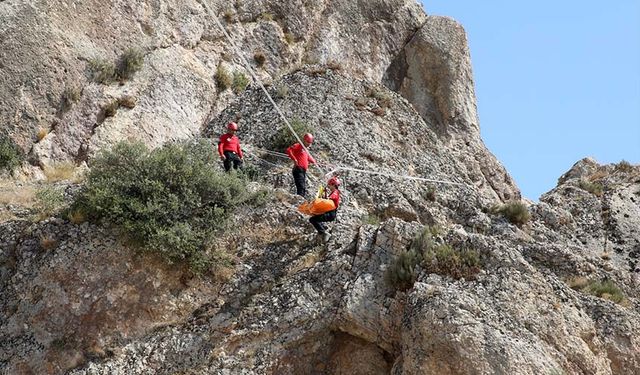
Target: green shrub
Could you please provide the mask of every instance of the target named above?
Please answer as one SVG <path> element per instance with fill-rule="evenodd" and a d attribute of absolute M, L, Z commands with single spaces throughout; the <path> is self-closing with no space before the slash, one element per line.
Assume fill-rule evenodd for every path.
<path fill-rule="evenodd" d="M 64 192 L 62 187 L 50 186 L 46 186 L 36 191 L 36 203 L 35 207 L 38 212 L 38 219 L 42 220 L 56 214 L 64 205 Z"/>
<path fill-rule="evenodd" d="M 283 124 L 276 134 L 272 137 L 269 143 L 270 149 L 277 151 L 284 152 L 288 147 L 297 142 L 296 139 L 287 126 Z M 314 129 L 310 126 L 298 118 L 295 118 L 290 121 L 290 124 L 300 139 L 302 139 L 303 135 L 307 133 L 313 133 Z"/>
<path fill-rule="evenodd" d="M 586 288 L 587 292 L 598 297 L 608 299 L 616 303 L 620 303 L 624 301 L 625 297 L 623 293 L 620 288 L 616 286 L 614 282 L 610 280 L 599 282 L 601 281 L 594 281 L 589 284 Z"/>
<path fill-rule="evenodd" d="M 597 182 L 589 182 L 585 180 L 580 180 L 579 185 L 580 188 L 596 196 L 601 197 L 603 194 L 603 186 L 601 183 Z"/>
<path fill-rule="evenodd" d="M 497 214 L 499 214 L 506 218 L 509 222 L 516 225 L 521 226 L 527 223 L 531 218 L 531 216 L 527 208 L 522 202 L 514 201 L 493 208 L 492 211 Z"/>
<path fill-rule="evenodd" d="M 239 93 L 243 92 L 249 84 L 249 80 L 245 74 L 241 72 L 237 71 L 233 73 L 233 81 L 232 85 L 234 92 Z"/>
<path fill-rule="evenodd" d="M 380 225 L 381 221 L 382 221 L 381 217 L 374 213 L 370 213 L 368 214 L 363 216 L 362 219 L 363 224 L 371 225 L 376 226 Z"/>
<path fill-rule="evenodd" d="M 203 141 L 198 143 L 182 143 L 170 144 L 152 151 L 142 144 L 119 143 L 110 151 L 103 152 L 92 163 L 85 187 L 72 208 L 81 210 L 89 220 L 105 222 L 114 225 L 134 243 L 147 250 L 160 254 L 170 262 L 184 261 L 197 264 L 199 268 L 207 257 L 204 251 L 206 244 L 216 230 L 221 229 L 234 208 L 252 198 L 246 189 L 245 182 L 234 174 L 226 174 L 220 171 L 220 166 L 208 142 Z"/>
<path fill-rule="evenodd" d="M 6 171 L 11 172 L 22 163 L 23 155 L 18 147 L 13 141 L 12 139 L 6 136 L 0 136 L 0 171 Z"/>
<path fill-rule="evenodd" d="M 421 258 L 419 254 L 413 250 L 409 250 L 400 254 L 399 256 L 395 258 L 385 273 L 385 280 L 388 285 L 390 285 L 399 290 L 406 290 L 411 288 L 415 282 L 417 276 L 416 267 L 420 264 Z"/>
<path fill-rule="evenodd" d="M 144 53 L 140 50 L 136 48 L 128 48 L 120 57 L 117 66 L 116 74 L 118 79 L 122 80 L 126 80 L 132 78 L 134 74 L 142 68 L 144 61 Z"/>
<path fill-rule="evenodd" d="M 466 279 L 473 279 L 480 270 L 480 259 L 477 251 L 469 249 L 463 249 L 457 250 L 446 244 L 442 244 L 431 248 L 423 253 L 423 267 L 427 272 L 432 273 L 449 276 L 455 279 L 465 278 Z"/>
<path fill-rule="evenodd" d="M 410 245 L 408 251 L 402 254 L 395 259 L 387 270 L 385 278 L 389 284 L 401 290 L 409 289 L 416 280 L 416 268 L 419 264 L 427 273 L 434 273 L 458 279 L 462 278 L 473 279 L 481 269 L 480 257 L 477 251 L 470 249 L 456 249 L 447 244 L 436 244 L 433 237 L 437 235 L 440 229 L 436 227 L 426 227 L 418 233 Z"/>
<path fill-rule="evenodd" d="M 112 62 L 102 59 L 94 59 L 89 62 L 90 72 L 91 70 L 93 80 L 99 83 L 109 83 L 116 79 L 116 66 Z"/>
<path fill-rule="evenodd" d="M 214 77 L 217 85 L 219 89 L 223 91 L 231 87 L 233 83 L 233 77 L 225 67 L 221 63 L 217 69 L 216 73 Z"/>

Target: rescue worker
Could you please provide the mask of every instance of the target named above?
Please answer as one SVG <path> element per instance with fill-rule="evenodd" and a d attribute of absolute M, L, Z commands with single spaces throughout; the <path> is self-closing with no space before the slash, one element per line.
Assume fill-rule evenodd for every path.
<path fill-rule="evenodd" d="M 312 164 L 316 164 L 315 160 L 309 155 L 305 148 L 309 148 L 313 142 L 314 138 L 312 134 L 308 133 L 303 136 L 304 148 L 300 143 L 296 143 L 288 148 L 287 148 L 286 152 L 289 157 L 294 162 L 294 166 L 292 172 L 296 189 L 296 193 L 302 197 L 306 197 L 306 172 L 310 163 Z"/>
<path fill-rule="evenodd" d="M 230 172 L 232 165 L 235 170 L 242 169 L 243 161 L 243 154 L 240 145 L 239 138 L 235 135 L 238 129 L 238 125 L 231 121 L 227 126 L 227 133 L 220 136 L 218 144 L 218 152 L 223 163 L 225 171 Z"/>
<path fill-rule="evenodd" d="M 328 197 L 326 189 L 323 198 L 330 199 L 334 202 L 336 208 L 333 210 L 319 215 L 313 216 L 309 219 L 309 221 L 317 231 L 319 237 L 321 237 L 322 241 L 326 243 L 329 239 L 329 235 L 326 231 L 326 226 L 322 223 L 336 220 L 337 210 L 340 204 L 340 195 L 339 186 L 341 185 L 341 181 L 336 177 L 332 177 L 327 181 Z"/>

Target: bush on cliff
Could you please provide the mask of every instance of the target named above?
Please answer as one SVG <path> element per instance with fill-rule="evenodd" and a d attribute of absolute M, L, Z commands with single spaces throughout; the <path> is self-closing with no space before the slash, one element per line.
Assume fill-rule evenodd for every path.
<path fill-rule="evenodd" d="M 0 172 L 5 171 L 12 172 L 15 168 L 19 166 L 22 161 L 23 156 L 20 150 L 10 138 L 5 136 L 0 136 Z"/>
<path fill-rule="evenodd" d="M 104 152 L 93 161 L 86 185 L 72 209 L 82 211 L 90 220 L 103 222 L 114 225 L 129 239 L 144 249 L 158 253 L 171 262 L 186 261 L 199 270 L 207 269 L 203 261 L 204 247 L 215 231 L 222 227 L 234 208 L 252 198 L 245 186 L 245 181 L 234 174 L 226 174 L 222 172 L 208 142 L 204 141 L 197 143 L 178 143 L 151 150 L 139 143 L 119 143 L 112 150 Z"/>
<path fill-rule="evenodd" d="M 457 279 L 474 279 L 481 268 L 480 256 L 476 250 L 464 248 L 458 249 L 446 244 L 437 244 L 433 237 L 437 235 L 438 228 L 426 227 L 418 233 L 407 250 L 396 257 L 387 270 L 385 277 L 388 284 L 400 290 L 405 290 L 412 287 L 418 275 L 418 266 L 428 273 L 433 273 Z"/>

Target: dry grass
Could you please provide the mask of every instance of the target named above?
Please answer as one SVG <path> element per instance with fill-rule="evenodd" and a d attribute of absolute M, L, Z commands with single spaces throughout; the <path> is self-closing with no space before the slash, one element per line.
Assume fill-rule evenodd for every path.
<path fill-rule="evenodd" d="M 50 130 L 46 128 L 40 128 L 36 134 L 38 141 L 40 141 L 42 140 L 49 134 Z"/>
<path fill-rule="evenodd" d="M 342 70 L 342 66 L 339 62 L 335 61 L 330 61 L 327 65 L 328 68 L 332 70 L 338 71 Z"/>
<path fill-rule="evenodd" d="M 288 32 L 284 34 L 284 36 L 286 43 L 290 45 L 295 43 L 295 37 L 292 33 Z"/>
<path fill-rule="evenodd" d="M 68 217 L 69 221 L 74 224 L 80 224 L 86 221 L 86 217 L 85 213 L 79 210 L 76 210 L 69 212 Z"/>
<path fill-rule="evenodd" d="M 31 186 L 28 185 L 24 186 L 18 186 L 12 182 L 0 182 L 0 205 L 10 204 L 30 208 L 35 204 L 36 200 L 35 189 Z"/>
<path fill-rule="evenodd" d="M 40 245 L 42 249 L 48 251 L 54 249 L 57 245 L 58 241 L 55 239 L 51 237 L 47 236 L 44 236 L 40 238 Z"/>
<path fill-rule="evenodd" d="M 590 284 L 589 280 L 585 277 L 581 276 L 577 276 L 569 279 L 567 281 L 568 286 L 572 289 L 576 290 L 580 290 L 585 288 Z"/>
<path fill-rule="evenodd" d="M 382 117 L 386 115 L 386 111 L 384 108 L 378 107 L 371 110 L 371 112 L 375 114 L 377 116 Z"/>
<path fill-rule="evenodd" d="M 131 96 L 125 96 L 117 100 L 119 105 L 129 109 L 133 109 L 136 105 L 137 104 L 137 100 L 135 97 Z"/>
<path fill-rule="evenodd" d="M 609 173 L 605 167 L 601 167 L 592 174 L 587 178 L 589 182 L 594 182 L 602 179 L 608 176 L 610 174 Z"/>
<path fill-rule="evenodd" d="M 76 168 L 74 164 L 69 162 L 64 162 L 60 163 L 56 163 L 51 166 L 44 168 L 44 173 L 47 178 L 48 182 L 55 182 L 65 180 L 72 180 L 75 174 Z"/>

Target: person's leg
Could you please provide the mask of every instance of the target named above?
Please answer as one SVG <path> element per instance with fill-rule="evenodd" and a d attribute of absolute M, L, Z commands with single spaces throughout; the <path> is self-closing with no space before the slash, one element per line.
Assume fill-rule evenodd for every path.
<path fill-rule="evenodd" d="M 323 225 L 322 220 L 323 215 L 315 215 L 317 216 L 312 216 L 309 220 L 309 221 L 314 227 L 320 235 L 324 234 L 326 230 L 325 226 Z"/>
<path fill-rule="evenodd" d="M 232 162 L 229 156 L 231 154 L 227 152 L 225 152 L 225 158 L 223 161 L 223 165 L 226 172 L 229 172 L 232 166 Z"/>
<path fill-rule="evenodd" d="M 293 172 L 294 181 L 296 188 L 296 194 L 305 197 L 306 193 L 306 171 L 300 167 L 296 166 L 297 167 L 294 167 L 292 172 Z"/>
<path fill-rule="evenodd" d="M 237 169 L 242 169 L 243 162 L 237 154 L 233 153 L 233 159 L 232 157 L 233 165 L 234 169 L 239 170 Z"/>

